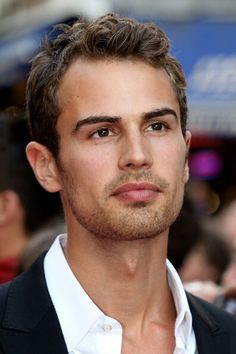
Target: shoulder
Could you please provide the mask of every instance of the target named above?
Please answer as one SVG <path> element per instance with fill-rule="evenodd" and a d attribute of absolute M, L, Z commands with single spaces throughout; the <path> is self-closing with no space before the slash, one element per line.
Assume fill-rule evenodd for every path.
<path fill-rule="evenodd" d="M 42 312 L 47 310 L 51 305 L 50 297 L 48 295 L 46 283 L 44 275 L 43 264 L 44 254 L 38 258 L 38 259 L 31 267 L 31 268 L 11 281 L 0 286 L 0 327 L 9 328 L 14 328 L 18 329 L 22 327 L 21 319 L 24 318 L 24 327 L 30 327 L 34 319 L 37 319 Z M 40 309 L 38 305 L 40 302 Z"/>
<path fill-rule="evenodd" d="M 226 312 L 207 302 L 201 299 L 189 294 L 187 294 L 190 309 L 192 314 L 193 324 L 193 328 L 195 335 L 198 351 L 200 353 L 228 354 L 236 354 L 236 318 Z"/>
<path fill-rule="evenodd" d="M 236 322 L 236 317 L 219 308 L 214 305 L 191 294 L 187 294 L 189 304 L 193 319 L 193 322 L 202 321 L 209 327 L 213 330 L 217 328 L 221 328 L 228 332 L 228 333 L 232 333 L 235 338 Z"/>
<path fill-rule="evenodd" d="M 6 282 L 8 283 L 1 284 L 0 287 L 0 319 L 2 320 L 5 310 L 7 302 L 8 295 L 10 286 L 12 282 Z"/>

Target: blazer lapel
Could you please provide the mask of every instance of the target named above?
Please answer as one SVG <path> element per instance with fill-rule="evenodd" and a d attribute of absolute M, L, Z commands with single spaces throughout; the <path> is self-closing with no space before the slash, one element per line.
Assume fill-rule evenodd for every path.
<path fill-rule="evenodd" d="M 209 353 L 220 354 L 230 353 L 229 346 L 229 338 L 227 332 L 225 332 L 215 320 L 210 312 L 207 311 L 206 307 L 201 300 L 197 299 L 192 294 L 187 294 L 188 299 L 190 308 L 192 314 L 193 322 L 193 327 L 196 339 L 197 344 L 198 354 L 205 354 Z"/>
<path fill-rule="evenodd" d="M 56 313 L 47 289 L 46 283 L 43 270 L 43 256 L 41 256 L 31 268 L 13 281 L 9 288 L 5 312 L 2 322 L 1 338 L 1 342 L 5 351 L 9 354 L 50 354 L 55 353 L 60 354 L 64 354 L 68 353 Z"/>

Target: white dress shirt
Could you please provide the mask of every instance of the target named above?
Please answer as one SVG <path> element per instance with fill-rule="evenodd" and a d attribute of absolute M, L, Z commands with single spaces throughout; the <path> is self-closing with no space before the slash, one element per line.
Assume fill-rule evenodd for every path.
<path fill-rule="evenodd" d="M 63 246 L 66 241 L 66 235 L 60 235 L 56 239 L 46 255 L 44 262 L 44 268 L 47 286 L 59 320 L 69 354 L 121 354 L 122 340 L 122 328 L 119 322 L 112 318 L 107 316 L 101 311 L 87 294 L 73 274 L 67 262 L 63 252 Z M 192 318 L 184 289 L 177 272 L 167 259 L 168 280 L 173 296 L 177 314 L 175 325 L 175 331 L 176 345 L 174 354 L 197 354 L 196 341 L 192 325 Z"/>

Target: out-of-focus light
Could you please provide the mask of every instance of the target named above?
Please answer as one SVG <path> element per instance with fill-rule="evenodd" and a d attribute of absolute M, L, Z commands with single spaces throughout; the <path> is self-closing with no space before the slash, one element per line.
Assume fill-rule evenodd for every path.
<path fill-rule="evenodd" d="M 212 150 L 201 150 L 199 151 L 193 152 L 190 156 L 189 160 L 190 174 L 194 177 L 205 179 L 210 179 L 215 178 L 222 172 L 223 166 L 223 161 L 221 156 L 216 151 Z"/>
<path fill-rule="evenodd" d="M 219 209 L 220 205 L 220 198 L 218 194 L 214 192 L 211 192 L 210 196 L 209 197 L 209 203 L 208 210 L 208 214 L 212 214 L 216 212 Z"/>

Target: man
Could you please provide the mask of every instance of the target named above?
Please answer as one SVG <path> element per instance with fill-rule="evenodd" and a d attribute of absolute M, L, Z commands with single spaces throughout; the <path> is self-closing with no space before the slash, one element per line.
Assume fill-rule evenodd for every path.
<path fill-rule="evenodd" d="M 50 195 L 44 191 L 37 182 L 25 156 L 25 146 L 30 140 L 26 117 L 24 113 L 20 112 L 0 112 L 0 284 L 12 279 L 16 274 L 22 252 L 28 242 L 29 236 L 33 233 L 49 219 L 54 214 L 58 211 L 60 204 L 56 195 Z M 43 203 L 43 209 L 40 204 Z"/>
<path fill-rule="evenodd" d="M 186 119 L 187 113 L 184 77 L 179 63 L 169 55 L 169 41 L 158 26 L 140 23 L 113 15 L 107 15 L 90 23 L 77 22 L 72 26 L 64 27 L 58 37 L 47 43 L 34 60 L 28 84 L 28 101 L 31 129 L 34 139 L 27 147 L 27 156 L 39 182 L 48 192 L 60 192 L 67 224 L 67 235 L 59 236 L 45 257 L 41 257 L 28 271 L 1 290 L 1 321 L 0 344 L 1 352 L 9 354 L 56 353 L 150 354 L 155 353 L 235 353 L 236 343 L 234 334 L 236 321 L 228 315 L 189 295 L 189 303 L 176 272 L 166 260 L 168 229 L 177 216 L 182 204 L 185 183 L 188 179 L 187 158 L 191 135 L 186 129 Z"/>

